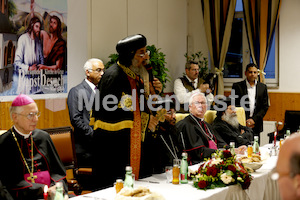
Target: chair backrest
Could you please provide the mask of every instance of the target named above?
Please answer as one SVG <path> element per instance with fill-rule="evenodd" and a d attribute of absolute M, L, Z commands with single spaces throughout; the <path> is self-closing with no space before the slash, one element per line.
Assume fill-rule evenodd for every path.
<path fill-rule="evenodd" d="M 77 164 L 75 148 L 74 144 L 73 131 L 72 127 L 68 126 L 66 127 L 62 127 L 43 129 L 43 130 L 49 133 L 52 140 L 58 153 L 60 158 L 65 166 L 66 170 L 70 169 L 77 170 Z"/>
<path fill-rule="evenodd" d="M 239 123 L 244 126 L 246 125 L 246 120 L 245 111 L 243 107 L 236 107 L 236 111 Z M 217 110 L 207 110 L 204 116 L 204 120 L 211 125 L 216 117 Z M 190 114 L 188 113 L 176 113 L 176 123 L 183 119 Z"/>
<path fill-rule="evenodd" d="M 300 111 L 292 110 L 286 110 L 285 113 L 285 119 L 284 126 L 285 132 L 288 128 L 291 132 L 291 133 L 296 132 L 298 129 L 300 125 Z"/>

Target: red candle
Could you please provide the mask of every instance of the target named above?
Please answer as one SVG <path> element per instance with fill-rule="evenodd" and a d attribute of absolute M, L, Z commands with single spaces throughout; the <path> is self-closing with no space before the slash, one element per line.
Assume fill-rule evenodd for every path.
<path fill-rule="evenodd" d="M 44 200 L 48 200 L 48 187 L 46 184 L 44 187 Z"/>

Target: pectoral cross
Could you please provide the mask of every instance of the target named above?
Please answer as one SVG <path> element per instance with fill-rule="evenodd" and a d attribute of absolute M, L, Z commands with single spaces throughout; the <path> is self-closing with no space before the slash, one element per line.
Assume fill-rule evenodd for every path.
<path fill-rule="evenodd" d="M 33 179 L 37 179 L 37 175 L 33 175 L 33 173 L 30 173 L 30 176 L 26 178 L 28 179 L 26 180 L 31 180 L 32 183 L 35 183 L 35 180 Z"/>

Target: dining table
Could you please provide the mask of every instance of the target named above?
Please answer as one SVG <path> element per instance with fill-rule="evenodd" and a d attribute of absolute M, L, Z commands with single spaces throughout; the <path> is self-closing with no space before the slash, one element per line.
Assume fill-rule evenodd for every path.
<path fill-rule="evenodd" d="M 280 200 L 279 191 L 277 181 L 272 179 L 272 170 L 275 168 L 277 160 L 277 155 L 270 155 L 272 144 L 267 144 L 260 148 L 261 152 L 263 152 L 262 159 L 264 156 L 262 167 L 251 173 L 253 179 L 248 189 L 243 190 L 239 185 L 232 185 L 214 189 L 202 190 L 195 188 L 192 181 L 190 181 L 186 184 L 181 184 L 175 185 L 167 181 L 166 175 L 165 173 L 159 174 L 155 174 L 148 178 L 140 179 L 135 181 L 134 188 L 141 186 L 148 188 L 152 191 L 162 195 L 167 200 L 181 199 L 188 200 Z M 116 191 L 114 187 L 109 187 L 101 190 L 79 196 L 73 197 L 72 200 L 86 200 L 90 199 L 101 200 L 113 200 L 116 196 Z M 188 167 L 194 169 L 198 167 L 197 165 Z"/>

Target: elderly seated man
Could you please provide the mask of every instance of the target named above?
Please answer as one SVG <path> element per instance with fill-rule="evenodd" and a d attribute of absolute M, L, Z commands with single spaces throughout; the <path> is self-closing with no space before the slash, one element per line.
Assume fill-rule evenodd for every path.
<path fill-rule="evenodd" d="M 300 199 L 300 144 L 300 134 L 294 134 L 287 139 L 286 139 L 280 149 L 276 167 L 276 172 L 272 176 L 273 179 L 277 179 L 281 197 L 282 200 L 293 200 Z"/>
<path fill-rule="evenodd" d="M 212 125 L 213 127 L 227 144 L 231 142 L 235 142 L 235 146 L 239 147 L 239 146 L 252 144 L 251 143 L 252 140 L 253 142 L 253 132 L 251 128 L 239 124 L 236 112 L 236 109 L 234 105 L 231 105 L 231 99 L 227 98 L 223 100 L 217 100 L 220 102 L 216 108 L 217 112 L 217 116 L 214 121 Z"/>
<path fill-rule="evenodd" d="M 10 113 L 13 125 L 9 130 L 0 136 L 0 156 L 3 161 L 0 166 L 0 179 L 2 183 L 7 189 L 14 199 L 31 200 L 42 199 L 45 185 L 49 187 L 49 195 L 52 195 L 55 190 L 55 184 L 58 182 L 62 182 L 65 192 L 68 192 L 66 181 L 66 172 L 64 166 L 59 157 L 52 141 L 48 133 L 42 130 L 36 129 L 37 124 L 40 113 L 36 104 L 33 99 L 26 95 L 20 94 L 14 100 L 10 108 Z"/>
<path fill-rule="evenodd" d="M 204 115 L 206 111 L 207 105 L 207 101 L 203 93 L 198 92 L 200 91 L 194 91 L 189 101 L 189 106 L 190 114 L 185 118 L 176 124 L 178 134 L 181 138 L 179 140 L 181 139 L 184 150 L 189 154 L 188 158 L 189 162 L 193 163 L 193 164 L 201 162 L 204 158 L 208 158 L 219 148 L 228 148 L 228 145 L 222 138 L 213 128 L 213 127 L 203 120 L 204 119 Z M 245 150 L 245 146 L 238 150 Z"/>

